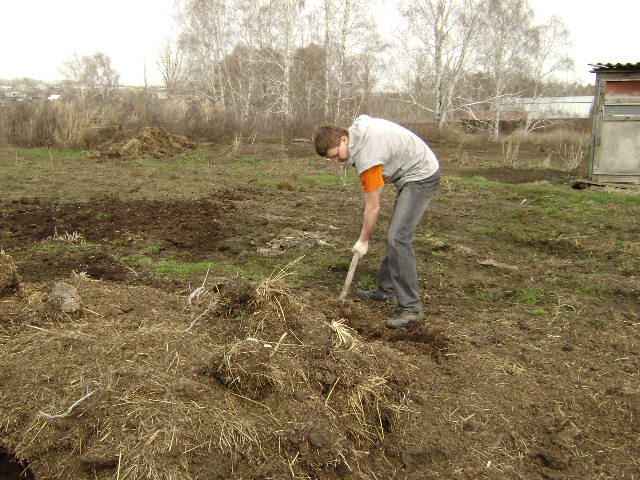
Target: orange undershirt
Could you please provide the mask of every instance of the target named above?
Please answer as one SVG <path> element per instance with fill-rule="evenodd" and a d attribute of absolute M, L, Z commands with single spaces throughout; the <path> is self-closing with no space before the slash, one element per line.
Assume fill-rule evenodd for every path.
<path fill-rule="evenodd" d="M 382 174 L 382 165 L 381 164 L 372 167 L 362 173 L 361 173 L 359 177 L 363 186 L 364 193 L 368 193 L 373 191 L 383 186 L 384 182 Z"/>

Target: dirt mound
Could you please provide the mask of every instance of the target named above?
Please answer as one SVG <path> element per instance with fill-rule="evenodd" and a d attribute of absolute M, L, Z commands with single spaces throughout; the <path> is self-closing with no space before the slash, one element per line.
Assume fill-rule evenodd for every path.
<path fill-rule="evenodd" d="M 41 307 L 52 294 L 48 285 L 29 285 L 29 300 L 14 299 L 8 309 L 22 314 L 7 318 L 1 328 L 8 333 L 0 350 L 0 384 L 3 392 L 0 413 L 6 420 L 0 447 L 16 456 L 16 461 L 28 462 L 35 478 L 56 478 L 61 471 L 68 480 L 80 479 L 91 473 L 97 478 L 114 478 L 118 472 L 128 478 L 308 478 L 363 478 L 360 473 L 374 464 L 385 465 L 379 471 L 385 478 L 396 466 L 385 459 L 385 439 L 403 434 L 411 416 L 407 407 L 407 385 L 401 374 L 406 360 L 383 344 L 367 343 L 341 319 L 313 312 L 276 277 L 257 285 L 242 279 L 217 279 L 180 298 L 148 287 L 125 287 L 77 275 L 65 281 L 66 288 L 83 300 L 82 316 L 47 316 Z"/>
<path fill-rule="evenodd" d="M 183 153 L 186 151 L 194 149 L 197 145 L 184 136 L 170 133 L 162 128 L 158 127 L 147 127 L 132 139 L 112 145 L 91 153 L 91 158 L 103 157 L 120 158 L 124 159 L 145 158 L 162 158 Z"/>

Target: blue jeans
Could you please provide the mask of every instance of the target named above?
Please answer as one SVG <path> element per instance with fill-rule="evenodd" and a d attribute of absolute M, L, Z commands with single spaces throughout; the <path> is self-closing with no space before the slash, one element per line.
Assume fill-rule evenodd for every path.
<path fill-rule="evenodd" d="M 389 297 L 395 294 L 399 308 L 407 309 L 413 311 L 420 311 L 422 307 L 419 291 L 416 258 L 412 245 L 414 234 L 425 212 L 439 185 L 441 176 L 439 169 L 434 175 L 424 180 L 406 183 L 397 193 L 394 208 L 387 235 L 387 254 L 383 260 L 376 278 L 376 289 L 384 297 Z"/>

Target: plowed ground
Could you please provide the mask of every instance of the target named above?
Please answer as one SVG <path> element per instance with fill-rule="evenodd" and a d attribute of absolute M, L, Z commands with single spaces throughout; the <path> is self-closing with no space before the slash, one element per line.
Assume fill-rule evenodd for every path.
<path fill-rule="evenodd" d="M 566 170 L 541 167 L 543 152 L 522 146 L 518 165 L 503 166 L 499 144 L 464 145 L 474 163 L 459 163 L 461 146 L 438 142 L 432 146 L 442 162 L 443 183 L 414 238 L 426 314 L 425 322 L 407 329 L 389 330 L 383 325 L 395 306 L 359 300 L 352 294 L 346 303 L 337 302 L 361 224 L 362 197 L 356 176 L 314 156 L 310 144 L 261 143 L 233 148 L 226 144 L 200 144 L 197 150 L 163 159 L 90 159 L 84 154 L 43 156 L 9 148 L 0 151 L 0 247 L 15 260 L 26 294 L 0 296 L 0 400 L 4 420 L 0 425 L 0 463 L 19 458 L 38 480 L 53 478 L 183 478 L 624 479 L 640 478 L 640 223 L 640 198 L 637 191 L 573 190 Z M 383 212 L 368 255 L 359 263 L 352 289 L 369 288 L 385 250 L 384 239 L 395 193 L 385 186 Z M 76 286 L 85 306 L 80 317 L 57 316 L 40 309 L 35 299 L 60 279 Z M 53 422 L 42 421 L 38 411 L 62 412 L 91 389 L 97 391 L 67 417 Z M 337 344 L 327 324 L 342 321 L 357 340 L 357 347 Z M 258 339 L 278 351 L 264 358 L 247 337 Z M 284 284 L 260 298 L 260 284 L 281 277 Z M 228 373 L 230 351 L 245 373 Z M 120 411 L 132 399 L 149 406 Z M 207 292 L 198 302 L 190 295 L 201 285 Z M 212 415 L 212 397 L 224 414 Z"/>

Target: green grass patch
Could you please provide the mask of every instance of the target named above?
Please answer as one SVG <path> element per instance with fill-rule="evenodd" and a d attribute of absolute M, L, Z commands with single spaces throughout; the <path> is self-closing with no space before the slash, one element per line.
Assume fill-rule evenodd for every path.
<path fill-rule="evenodd" d="M 520 193 L 539 202 L 556 204 L 563 201 L 570 202 L 583 207 L 595 207 L 599 205 L 616 204 L 626 206 L 633 206 L 640 205 L 640 195 L 626 194 L 599 193 L 573 189 L 568 186 L 550 185 L 545 186 L 520 184 L 509 185 L 510 189 Z"/>
<path fill-rule="evenodd" d="M 543 207 L 544 212 L 548 215 L 551 216 L 556 216 L 560 215 L 560 211 L 556 208 L 553 206 L 548 205 L 548 206 Z"/>
<path fill-rule="evenodd" d="M 241 162 L 245 163 L 249 163 L 253 164 L 265 162 L 266 160 L 267 159 L 257 157 L 249 156 L 245 156 L 240 159 Z"/>
<path fill-rule="evenodd" d="M 621 264 L 621 265 L 617 267 L 617 270 L 622 273 L 629 274 L 633 273 L 637 270 L 640 270 L 640 260 L 637 260 L 633 261 L 627 261 Z"/>
<path fill-rule="evenodd" d="M 589 295 L 603 296 L 616 295 L 617 289 L 613 287 L 609 286 L 595 285 L 588 285 L 584 287 L 579 287 L 575 288 L 575 292 L 580 294 Z"/>
<path fill-rule="evenodd" d="M 265 279 L 264 278 L 244 268 L 231 264 L 226 264 L 224 267 L 226 271 L 227 271 L 237 276 L 251 280 L 255 282 L 259 282 Z"/>
<path fill-rule="evenodd" d="M 97 248 L 101 247 L 101 245 L 97 243 L 89 242 L 85 242 L 74 244 L 69 246 L 69 249 L 73 251 L 90 249 L 93 248 Z"/>
<path fill-rule="evenodd" d="M 244 168 L 248 166 L 257 165 L 261 164 L 267 161 L 266 159 L 258 157 L 250 156 L 243 156 L 238 154 L 234 154 L 229 157 L 234 162 L 230 165 L 233 167 L 240 167 Z"/>
<path fill-rule="evenodd" d="M 229 164 L 230 168 L 236 171 L 243 172 L 251 172 L 252 174 L 256 174 L 263 173 L 259 170 L 264 170 L 263 166 L 266 160 L 261 158 L 248 156 L 243 157 L 235 155 L 232 155 L 233 162 Z"/>
<path fill-rule="evenodd" d="M 519 290 L 514 294 L 514 298 L 517 303 L 521 303 L 530 306 L 534 306 L 541 302 L 541 297 L 544 295 L 545 291 L 543 288 L 536 287 L 532 288 L 526 288 Z"/>
<path fill-rule="evenodd" d="M 62 242 L 45 242 L 47 243 L 43 243 L 35 245 L 34 245 L 28 249 L 29 252 L 48 251 L 52 251 L 57 250 L 65 246 Z"/>
<path fill-rule="evenodd" d="M 351 262 L 343 259 L 339 259 L 337 260 L 331 260 L 324 263 L 324 265 L 328 270 L 333 271 L 342 271 L 349 268 L 350 263 Z"/>
<path fill-rule="evenodd" d="M 361 277 L 360 277 L 356 285 L 359 289 L 366 290 L 371 290 L 375 289 L 376 285 L 376 281 L 374 276 L 370 275 L 365 275 Z"/>
<path fill-rule="evenodd" d="M 14 153 L 25 157 L 40 158 L 49 158 L 53 157 L 69 159 L 74 158 L 83 157 L 87 157 L 87 151 L 81 150 L 58 150 L 36 149 L 14 149 Z"/>
<path fill-rule="evenodd" d="M 121 260 L 124 262 L 134 266 L 139 266 L 143 264 L 142 260 L 146 258 L 145 256 L 138 254 L 131 254 L 133 255 L 129 255 L 121 257 Z"/>
<path fill-rule="evenodd" d="M 155 268 L 155 273 L 162 276 L 175 275 L 188 275 L 204 273 L 218 266 L 212 262 L 200 262 L 198 263 L 189 263 L 185 264 L 177 263 L 165 263 L 160 265 Z"/>
<path fill-rule="evenodd" d="M 489 291 L 483 290 L 478 290 L 474 292 L 474 297 L 478 299 L 483 301 L 487 301 L 491 300 L 491 295 Z"/>
<path fill-rule="evenodd" d="M 184 153 L 173 156 L 171 160 L 178 161 L 182 164 L 180 165 L 195 166 L 201 166 L 202 162 L 208 160 L 219 157 L 216 154 L 204 152 L 197 150 L 192 150 Z"/>
<path fill-rule="evenodd" d="M 341 183 L 341 178 L 339 175 L 335 175 L 322 173 L 318 173 L 316 174 L 306 174 L 297 176 L 296 180 L 303 183 L 307 183 L 313 185 L 327 185 Z"/>
<path fill-rule="evenodd" d="M 470 229 L 477 232 L 489 234 L 494 235 L 500 232 L 499 228 L 494 226 L 486 225 L 486 220 L 476 220 L 470 225 Z"/>

